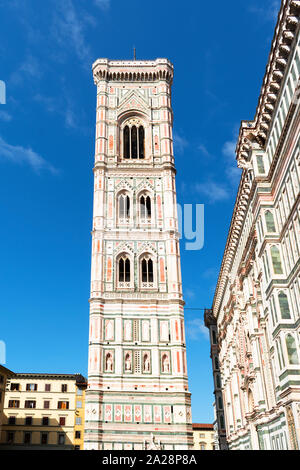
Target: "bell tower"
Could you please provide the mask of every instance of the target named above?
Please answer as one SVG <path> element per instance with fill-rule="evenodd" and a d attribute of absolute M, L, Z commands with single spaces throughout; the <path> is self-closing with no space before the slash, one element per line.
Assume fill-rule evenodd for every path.
<path fill-rule="evenodd" d="M 166 58 L 153 61 L 113 61 L 99 58 L 93 65 L 93 75 L 97 90 L 96 135 L 94 177 L 94 205 L 92 239 L 88 388 L 86 394 L 85 449 L 139 450 L 152 448 L 167 449 L 192 449 L 193 443 L 190 396 L 187 375 L 183 300 L 182 291 L 172 132 L 171 88 L 173 76 L 173 66 Z"/>

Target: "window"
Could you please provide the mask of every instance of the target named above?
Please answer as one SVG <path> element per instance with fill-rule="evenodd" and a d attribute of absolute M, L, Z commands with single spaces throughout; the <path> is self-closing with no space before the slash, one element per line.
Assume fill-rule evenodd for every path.
<path fill-rule="evenodd" d="M 200 450 L 205 450 L 206 448 L 206 444 L 202 442 L 200 444 Z"/>
<path fill-rule="evenodd" d="M 69 402 L 67 401 L 58 401 L 58 409 L 69 409 Z"/>
<path fill-rule="evenodd" d="M 12 444 L 14 441 L 14 432 L 9 432 L 11 431 L 7 432 L 6 439 L 8 444 Z"/>
<path fill-rule="evenodd" d="M 218 407 L 220 410 L 223 409 L 223 405 L 222 398 L 220 397 L 218 397 Z"/>
<path fill-rule="evenodd" d="M 125 159 L 144 159 L 145 155 L 144 144 L 145 140 L 145 136 L 144 127 L 141 125 L 131 125 L 133 126 L 126 125 L 123 131 L 123 154 Z"/>
<path fill-rule="evenodd" d="M 212 340 L 213 344 L 217 344 L 216 331 L 214 330 L 212 330 Z"/>
<path fill-rule="evenodd" d="M 62 384 L 61 387 L 61 391 L 63 392 L 67 392 L 67 384 Z"/>
<path fill-rule="evenodd" d="M 11 408 L 19 408 L 20 404 L 20 401 L 18 400 L 9 400 L 8 407 Z"/>
<path fill-rule="evenodd" d="M 49 424 L 49 417 L 43 417 L 42 420 L 42 425 L 44 426 L 48 426 Z"/>
<path fill-rule="evenodd" d="M 32 424 L 32 418 L 31 416 L 27 416 L 25 419 L 25 425 L 27 426 L 31 426 Z"/>
<path fill-rule="evenodd" d="M 141 223 L 151 222 L 151 199 L 149 195 L 142 195 L 140 198 L 140 219 Z"/>
<path fill-rule="evenodd" d="M 36 408 L 36 401 L 32 400 L 26 400 L 25 403 L 25 408 L 29 408 L 31 409 Z"/>
<path fill-rule="evenodd" d="M 65 426 L 66 420 L 66 418 L 65 417 L 61 417 L 60 416 L 59 421 L 60 426 Z"/>
<path fill-rule="evenodd" d="M 153 277 L 153 262 L 149 255 L 145 255 L 141 260 L 141 271 L 142 287 L 153 287 L 154 278 Z"/>
<path fill-rule="evenodd" d="M 81 437 L 81 432 L 80 431 L 76 431 L 75 433 L 75 437 L 76 439 L 80 439 Z"/>
<path fill-rule="evenodd" d="M 261 155 L 258 155 L 257 157 L 257 161 L 258 173 L 261 174 L 265 173 L 265 170 L 263 158 Z"/>
<path fill-rule="evenodd" d="M 78 396 L 82 396 L 83 394 L 83 390 L 81 389 L 77 389 L 77 394 Z"/>
<path fill-rule="evenodd" d="M 286 337 L 286 343 L 288 356 L 289 362 L 292 365 L 297 365 L 299 364 L 299 360 L 298 356 L 296 343 L 294 337 L 290 334 L 289 333 Z"/>
<path fill-rule="evenodd" d="M 16 417 L 14 416 L 10 416 L 8 419 L 8 425 L 15 425 L 16 423 Z"/>
<path fill-rule="evenodd" d="M 4 376 L 0 374 L 0 384 L 3 384 L 4 382 Z"/>
<path fill-rule="evenodd" d="M 219 369 L 219 362 L 217 357 L 215 357 L 215 362 L 214 360 L 215 364 L 215 369 Z"/>
<path fill-rule="evenodd" d="M 31 433 L 29 432 L 25 432 L 24 435 L 24 444 L 30 444 L 31 442 Z"/>
<path fill-rule="evenodd" d="M 274 246 L 272 246 L 271 249 L 271 254 L 274 272 L 276 274 L 283 274 L 282 266 L 281 262 L 280 253 L 278 247 Z"/>
<path fill-rule="evenodd" d="M 26 391 L 37 391 L 37 384 L 26 384 Z"/>
<path fill-rule="evenodd" d="M 51 384 L 45 384 L 45 391 L 50 392 L 51 390 Z"/>
<path fill-rule="evenodd" d="M 281 291 L 278 296 L 281 314 L 282 319 L 291 319 L 290 311 L 289 306 L 288 298 L 286 294 L 282 291 Z"/>
<path fill-rule="evenodd" d="M 121 193 L 118 197 L 118 205 L 119 209 L 118 216 L 118 220 L 120 224 L 125 224 L 130 222 L 130 198 L 128 194 L 126 193 Z"/>
<path fill-rule="evenodd" d="M 221 383 L 220 376 L 218 373 L 216 376 L 216 384 L 217 388 L 221 388 Z"/>
<path fill-rule="evenodd" d="M 60 445 L 64 445 L 65 443 L 65 434 L 61 433 L 59 433 L 58 436 L 58 444 Z"/>
<path fill-rule="evenodd" d="M 82 401 L 77 401 L 76 407 L 78 408 L 82 408 Z"/>
<path fill-rule="evenodd" d="M 81 417 L 76 417 L 75 422 L 76 425 L 81 425 L 82 423 Z"/>
<path fill-rule="evenodd" d="M 41 433 L 41 444 L 43 445 L 47 445 L 48 441 L 48 433 Z"/>
<path fill-rule="evenodd" d="M 266 224 L 267 228 L 267 232 L 272 233 L 274 233 L 276 231 L 274 218 L 272 212 L 268 211 L 266 211 L 265 216 Z"/>
<path fill-rule="evenodd" d="M 20 391 L 20 384 L 18 383 L 11 383 L 11 385 L 10 390 L 13 391 Z"/>
<path fill-rule="evenodd" d="M 126 283 L 130 283 L 131 276 L 130 273 L 130 262 L 129 258 L 125 255 L 121 256 L 118 262 L 119 271 L 118 269 L 119 277 L 118 279 L 120 287 L 125 287 Z"/>

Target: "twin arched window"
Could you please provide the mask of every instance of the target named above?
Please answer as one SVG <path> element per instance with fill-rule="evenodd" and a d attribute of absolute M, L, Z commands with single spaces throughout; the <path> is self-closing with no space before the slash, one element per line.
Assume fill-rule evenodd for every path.
<path fill-rule="evenodd" d="M 145 284 L 153 284 L 154 281 L 153 276 L 153 262 L 151 258 L 147 256 L 141 259 L 141 273 L 142 283 Z"/>
<path fill-rule="evenodd" d="M 130 198 L 126 193 L 122 193 L 119 197 L 119 221 L 122 222 L 128 222 L 130 218 Z"/>
<path fill-rule="evenodd" d="M 129 257 L 125 254 L 120 256 L 117 262 L 117 269 L 118 273 L 117 277 L 118 287 L 131 287 L 132 278 L 131 267 L 131 262 Z M 146 254 L 140 260 L 140 273 L 141 287 L 147 288 L 150 287 L 154 287 L 154 264 L 152 258 Z"/>
<path fill-rule="evenodd" d="M 118 208 L 118 222 L 122 224 L 129 223 L 131 218 L 132 213 L 131 206 L 131 200 L 129 194 L 126 192 L 121 192 L 117 198 Z M 139 206 L 139 215 L 140 223 L 150 223 L 152 216 L 152 206 L 151 197 L 147 194 L 143 194 L 138 198 Z"/>
<path fill-rule="evenodd" d="M 140 198 L 140 221 L 142 222 L 146 222 L 151 221 L 152 210 L 151 209 L 151 199 L 149 195 L 142 195 Z"/>
<path fill-rule="evenodd" d="M 126 125 L 123 131 L 123 155 L 125 159 L 145 159 L 145 133 L 143 125 L 137 126 L 136 125 L 130 126 Z"/>
<path fill-rule="evenodd" d="M 125 255 L 119 259 L 118 264 L 118 277 L 119 285 L 121 286 L 127 284 L 125 283 L 130 283 L 131 279 L 131 274 L 130 259 Z"/>

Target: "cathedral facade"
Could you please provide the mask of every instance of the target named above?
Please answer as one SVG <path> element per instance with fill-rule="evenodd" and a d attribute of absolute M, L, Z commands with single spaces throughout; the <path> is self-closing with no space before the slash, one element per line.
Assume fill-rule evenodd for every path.
<path fill-rule="evenodd" d="M 166 58 L 153 61 L 112 61 L 99 58 L 93 65 L 93 75 L 97 90 L 96 135 L 94 177 L 94 210 L 93 215 L 88 382 L 86 394 L 85 449 L 141 450 L 146 449 L 191 449 L 193 444 L 190 394 L 188 388 L 184 320 L 177 213 L 172 131 L 171 87 L 173 78 L 173 66 Z"/>
<path fill-rule="evenodd" d="M 282 0 L 281 7 L 254 121 L 242 121 L 236 150 L 237 164 L 242 170 L 242 174 L 216 290 L 212 310 L 206 312 L 206 325 L 210 328 L 211 345 L 220 440 L 231 449 L 300 449 L 300 195 L 300 38 L 299 27 L 300 11 L 300 1 Z"/>

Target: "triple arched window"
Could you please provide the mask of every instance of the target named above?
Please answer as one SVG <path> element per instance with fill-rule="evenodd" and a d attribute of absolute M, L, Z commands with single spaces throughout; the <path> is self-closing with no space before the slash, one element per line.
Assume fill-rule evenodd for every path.
<path fill-rule="evenodd" d="M 134 126 L 125 125 L 123 132 L 123 155 L 125 159 L 145 159 L 145 131 L 143 125 L 132 125 Z"/>

